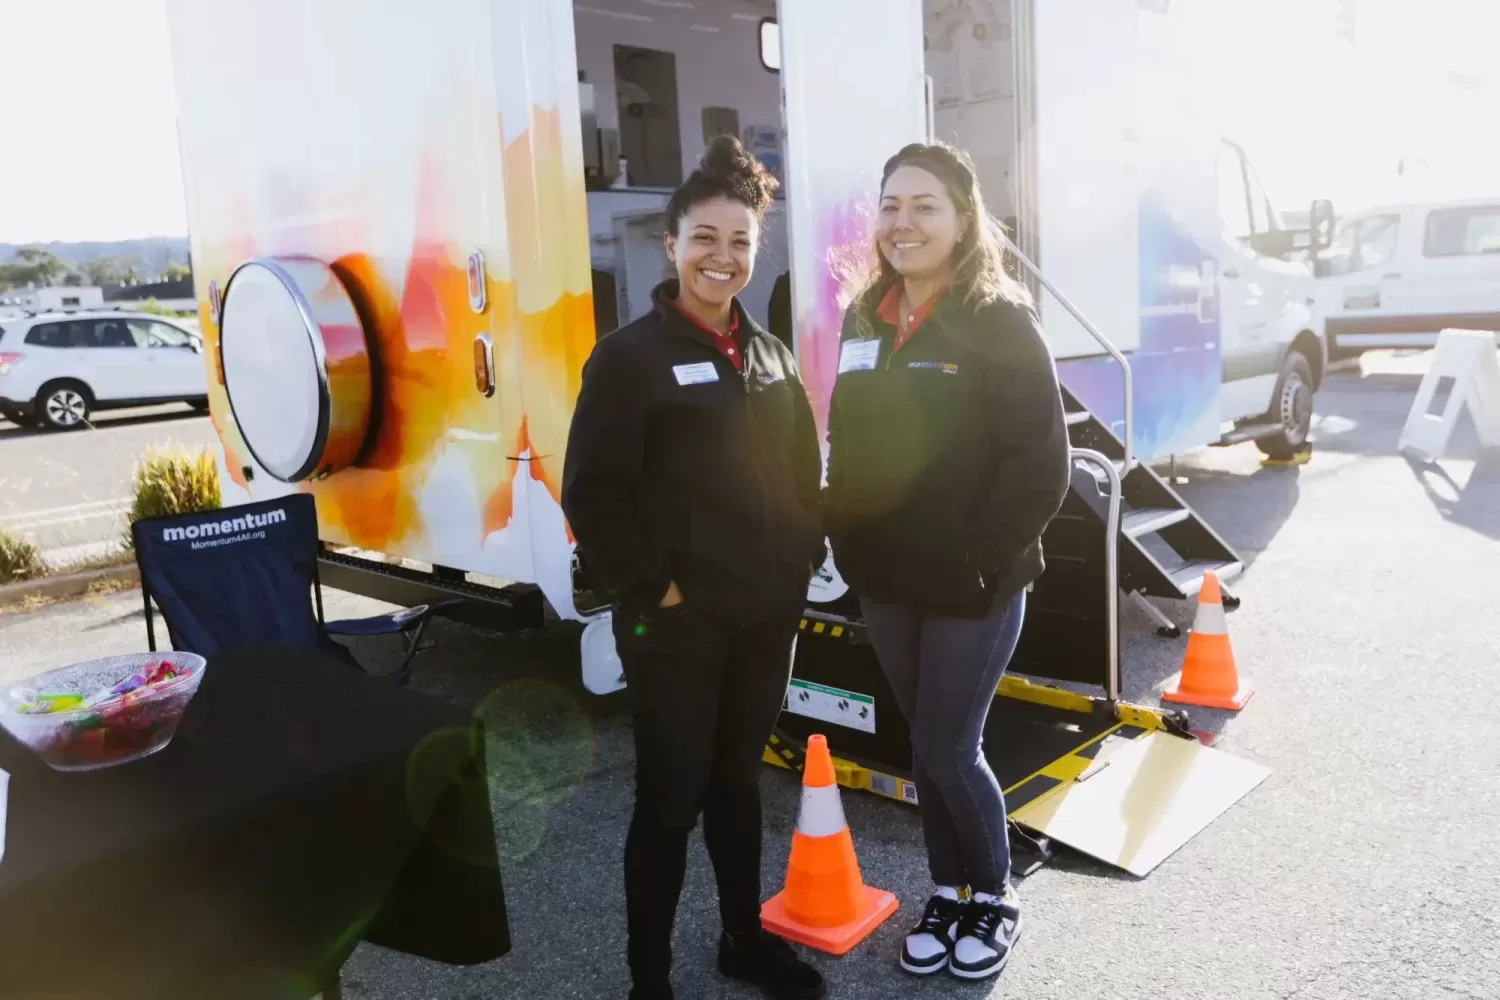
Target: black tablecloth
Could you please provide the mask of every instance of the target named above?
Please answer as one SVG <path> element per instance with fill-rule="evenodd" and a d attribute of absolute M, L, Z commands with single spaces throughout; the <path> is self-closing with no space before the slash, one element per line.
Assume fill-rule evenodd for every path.
<path fill-rule="evenodd" d="M 57 773 L 0 730 L 0 768 L 11 773 L 5 852 L 0 862 L 0 995 L 7 1000 L 149 1000 L 309 997 L 330 980 L 361 939 L 455 965 L 488 961 L 509 951 L 508 927 L 487 787 L 482 726 L 467 712 L 316 655 L 285 650 L 249 650 L 214 658 L 171 746 L 148 759 L 98 772 Z"/>

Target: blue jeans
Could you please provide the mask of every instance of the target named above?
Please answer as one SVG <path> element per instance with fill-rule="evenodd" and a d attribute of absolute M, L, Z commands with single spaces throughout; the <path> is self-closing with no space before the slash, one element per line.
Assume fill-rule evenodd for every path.
<path fill-rule="evenodd" d="M 936 885 L 971 888 L 974 892 L 1001 893 L 1010 879 L 1010 853 L 1003 793 L 983 754 L 982 735 L 994 693 L 1017 645 L 1025 613 L 1025 590 L 1008 599 L 998 598 L 989 616 L 975 619 L 943 618 L 901 606 L 861 600 L 866 627 L 884 673 L 910 729 L 914 774 L 931 873 Z"/>

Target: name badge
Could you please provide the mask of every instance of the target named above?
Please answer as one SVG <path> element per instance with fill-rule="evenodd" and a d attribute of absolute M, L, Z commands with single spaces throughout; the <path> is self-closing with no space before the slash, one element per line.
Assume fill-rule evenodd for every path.
<path fill-rule="evenodd" d="M 673 371 L 679 385 L 687 385 L 719 381 L 716 366 L 711 362 L 702 362 L 700 363 L 673 366 Z"/>
<path fill-rule="evenodd" d="M 880 348 L 880 341 L 871 337 L 846 341 L 842 344 L 837 374 L 853 371 L 871 370 L 876 366 Z"/>

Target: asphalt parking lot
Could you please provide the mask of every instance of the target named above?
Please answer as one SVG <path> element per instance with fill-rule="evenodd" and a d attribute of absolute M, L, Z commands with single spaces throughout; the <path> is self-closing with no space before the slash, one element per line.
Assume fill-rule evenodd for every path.
<path fill-rule="evenodd" d="M 1315 457 L 1300 468 L 1262 468 L 1252 446 L 1208 452 L 1181 461 L 1179 489 L 1240 552 L 1250 568 L 1234 589 L 1245 603 L 1229 617 L 1234 653 L 1257 693 L 1241 714 L 1195 711 L 1195 723 L 1222 732 L 1221 748 L 1272 768 L 1272 777 L 1143 881 L 1067 855 L 1021 884 L 1027 931 L 1007 972 L 988 984 L 912 980 L 894 962 L 901 934 L 929 891 L 916 812 L 887 800 L 846 792 L 843 799 L 867 882 L 896 892 L 903 910 L 848 956 L 812 958 L 829 976 L 832 996 L 876 1000 L 924 996 L 1011 997 L 1032 1000 L 1367 1000 L 1495 997 L 1500 973 L 1500 723 L 1493 705 L 1500 620 L 1490 609 L 1500 555 L 1500 457 L 1480 457 L 1468 432 L 1439 466 L 1418 468 L 1396 454 L 1396 441 L 1419 376 L 1404 361 L 1382 371 L 1337 373 L 1319 395 Z M 345 970 L 346 996 L 360 1000 L 516 997 L 577 1000 L 625 997 L 624 920 L 619 867 L 632 796 L 629 722 L 619 696 L 599 700 L 585 693 L 577 677 L 577 628 L 561 626 L 538 636 L 500 637 L 444 622 L 432 632 L 439 646 L 418 660 L 415 686 L 478 708 L 491 724 L 492 785 L 514 944 L 511 955 L 482 967 L 452 969 L 363 945 Z M 66 660 L 145 647 L 137 594 L 126 593 L 0 618 L 1 680 Z M 717 913 L 707 856 L 696 836 L 678 929 L 677 995 L 686 998 L 750 997 L 712 972 Z M 1163 640 L 1132 610 L 1122 629 L 1126 698 L 1150 704 L 1179 665 L 1184 640 Z M 799 797 L 794 776 L 766 768 L 766 895 L 779 888 Z M 377 671 L 393 666 L 393 647 L 356 646 Z M 369 608 L 364 598 L 332 595 L 330 616 Z M 1166 609 L 1186 626 L 1193 608 Z"/>
<path fill-rule="evenodd" d="M 103 412 L 94 416 L 91 427 L 59 432 L 37 427 L 20 427 L 0 418 L 0 529 L 27 537 L 46 552 L 80 551 L 119 540 L 127 523 L 134 463 L 152 446 L 175 445 L 196 449 L 216 441 L 210 418 L 186 406 L 178 404 Z"/>

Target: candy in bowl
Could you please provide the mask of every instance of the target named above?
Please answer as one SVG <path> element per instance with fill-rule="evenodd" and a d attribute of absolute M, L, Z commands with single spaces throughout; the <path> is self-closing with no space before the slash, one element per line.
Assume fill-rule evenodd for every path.
<path fill-rule="evenodd" d="M 154 754 L 169 745 L 206 669 L 206 659 L 193 653 L 169 651 L 97 659 L 59 668 L 28 679 L 0 693 L 0 725 L 57 771 L 89 771 L 124 764 Z"/>

